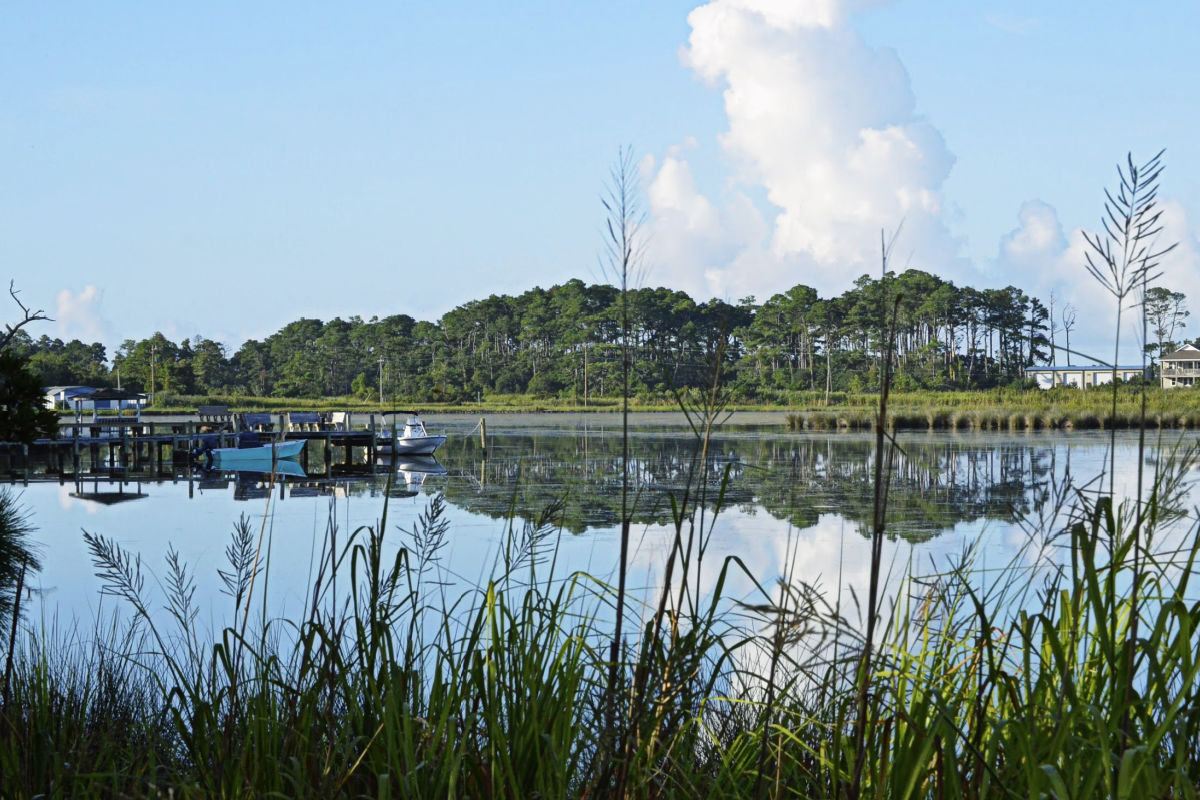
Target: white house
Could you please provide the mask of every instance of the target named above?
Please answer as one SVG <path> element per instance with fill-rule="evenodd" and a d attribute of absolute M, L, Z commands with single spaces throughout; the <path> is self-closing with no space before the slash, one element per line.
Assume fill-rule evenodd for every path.
<path fill-rule="evenodd" d="M 1111 384 L 1113 377 L 1113 368 L 1109 366 L 1093 365 L 1084 366 L 1065 366 L 1055 367 L 1047 366 L 1027 367 L 1025 371 L 1026 377 L 1036 380 L 1039 389 L 1049 389 L 1055 386 L 1071 386 L 1079 388 Z M 1119 379 L 1126 381 L 1146 375 L 1146 370 L 1140 366 L 1118 366 L 1116 372 Z"/>
<path fill-rule="evenodd" d="M 1161 382 L 1162 388 L 1188 387 L 1196 385 L 1197 380 L 1200 376 L 1200 349 L 1186 343 L 1180 350 L 1161 356 L 1160 361 Z"/>
<path fill-rule="evenodd" d="M 95 387 L 81 386 L 52 386 L 44 388 L 45 396 L 44 403 L 47 408 L 54 409 L 69 409 L 73 407 L 73 401 L 77 396 L 89 394 L 95 391 Z M 89 412 L 92 408 L 90 401 L 86 408 Z"/>

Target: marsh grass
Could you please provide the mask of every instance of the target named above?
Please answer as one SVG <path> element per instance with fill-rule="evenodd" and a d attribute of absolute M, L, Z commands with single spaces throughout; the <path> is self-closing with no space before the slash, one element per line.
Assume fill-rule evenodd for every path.
<path fill-rule="evenodd" d="M 903 587 L 875 637 L 862 723 L 855 697 L 865 638 L 823 591 L 789 570 L 737 605 L 723 591 L 737 559 L 711 565 L 716 578 L 700 580 L 722 504 L 699 494 L 725 489 L 700 480 L 674 497 L 673 540 L 658 592 L 630 605 L 629 629 L 638 633 L 620 652 L 623 794 L 634 797 L 846 797 L 853 780 L 861 730 L 860 797 L 1197 796 L 1200 701 L 1197 691 L 1200 609 L 1189 581 L 1197 562 L 1196 523 L 1176 505 L 1195 457 L 1185 450 L 1155 472 L 1141 505 L 1073 486 L 1060 488 L 1058 517 L 1030 521 L 1029 545 L 1007 569 L 981 572 L 973 553 Z M 385 556 L 386 505 L 379 525 L 348 532 L 327 528 L 301 619 L 270 619 L 256 596 L 273 576 L 265 555 L 252 582 L 259 529 L 248 519 L 234 525 L 221 576 L 237 623 L 204 638 L 195 631 L 191 575 L 176 557 L 164 565 L 164 597 L 150 596 L 139 559 L 105 538 L 88 538 L 106 592 L 134 613 L 87 630 L 44 625 L 21 636 L 0 732 L 0 793 L 4 796 L 296 796 L 351 797 L 608 796 L 617 783 L 605 770 L 603 716 L 609 690 L 612 588 L 594 575 L 558 573 L 556 508 L 528 524 L 510 526 L 492 577 L 476 589 L 448 595 L 439 557 L 448 532 L 441 500 L 436 497 L 393 556 Z M 719 402 L 708 400 L 692 411 L 698 434 L 697 471 L 706 458 L 702 442 L 722 417 Z M 1140 590 L 1133 595 L 1133 541 L 1143 542 Z M 1142 633 L 1129 640 L 1132 619 Z"/>
<path fill-rule="evenodd" d="M 1196 567 L 1198 522 L 1182 503 L 1197 453 L 1164 446 L 1139 498 L 1119 502 L 1095 483 L 1057 483 L 1042 515 L 1025 519 L 1027 543 L 1010 564 L 984 570 L 973 547 L 952 563 L 910 571 L 893 594 L 874 589 L 874 604 L 843 605 L 845 595 L 865 600 L 870 587 L 813 585 L 802 578 L 804 555 L 792 546 L 777 577 L 749 575 L 737 557 L 709 563 L 729 477 L 712 484 L 707 443 L 729 408 L 715 381 L 710 393 L 678 398 L 696 436 L 690 479 L 671 496 L 671 541 L 654 592 L 628 596 L 626 631 L 614 665 L 610 648 L 617 591 L 604 576 L 565 572 L 556 560 L 563 506 L 555 504 L 526 524 L 512 511 L 492 573 L 479 587 L 453 592 L 440 559 L 450 530 L 437 495 L 397 547 L 387 545 L 387 501 L 377 524 L 345 533 L 330 520 L 317 552 L 302 614 L 272 619 L 262 598 L 273 574 L 264 525 L 243 517 L 233 525 L 220 576 L 234 623 L 205 636 L 195 630 L 194 577 L 172 550 L 162 568 L 161 596 L 138 558 L 110 539 L 88 534 L 87 542 L 106 595 L 129 613 L 87 629 L 44 623 L 19 637 L 0 721 L 0 796 L 99 797 L 814 797 L 1196 797 L 1200 779 L 1200 607 L 1189 579 Z M 1027 429 L 1043 416 L 951 411 L 959 426 Z M 751 597 L 729 598 L 725 588 L 736 573 L 758 588 Z M 877 423 L 882 453 L 895 444 Z"/>
<path fill-rule="evenodd" d="M 613 685 L 611 651 L 615 590 L 602 576 L 564 572 L 556 560 L 563 506 L 555 504 L 527 524 L 510 516 L 492 574 L 477 588 L 451 592 L 440 559 L 449 530 L 441 497 L 435 497 L 396 550 L 386 545 L 387 504 L 377 525 L 344 532 L 330 520 L 316 557 L 302 615 L 270 618 L 262 599 L 273 576 L 262 524 L 243 517 L 233 525 L 220 578 L 234 623 L 207 636 L 195 630 L 194 577 L 172 551 L 163 566 L 160 597 L 139 559 L 108 538 L 86 537 L 105 595 L 132 613 L 85 630 L 51 623 L 23 631 L 6 684 L 0 731 L 0 796 L 641 797 L 1195 797 L 1200 783 L 1199 610 L 1190 581 L 1198 553 L 1196 520 L 1181 503 L 1196 454 L 1166 448 L 1139 501 L 1118 502 L 1092 485 L 1057 484 L 1045 516 L 1027 519 L 1028 543 L 1009 565 L 984 571 L 975 552 L 903 580 L 890 607 L 880 591 L 866 613 L 880 621 L 871 632 L 838 599 L 868 587 L 820 587 L 801 579 L 804 554 L 792 548 L 776 578 L 749 575 L 736 557 L 707 564 L 729 477 L 710 482 L 707 443 L 729 407 L 716 382 L 708 394 L 678 398 L 696 434 L 691 479 L 672 496 L 671 542 L 655 593 L 631 597 Z M 961 426 L 1037 426 L 1035 415 L 982 417 L 956 412 Z M 724 589 L 736 572 L 759 588 L 736 602 Z"/>
<path fill-rule="evenodd" d="M 1135 430 L 1141 426 L 1142 391 L 1140 387 L 1123 386 L 1104 390 L 1056 389 L 1051 391 L 954 393 L 917 393 L 893 394 L 889 402 L 887 429 L 912 431 L 933 430 L 960 431 L 1016 430 L 1093 430 L 1102 429 Z M 858 402 L 858 395 L 832 406 L 815 405 L 786 413 L 786 427 L 792 431 L 868 431 L 873 429 L 877 417 L 872 407 Z M 1152 388 L 1146 388 L 1147 427 L 1151 429 L 1192 429 L 1200 417 L 1200 393 Z M 862 396 L 878 404 L 878 394 Z"/>
<path fill-rule="evenodd" d="M 1200 519 L 1184 505 L 1198 453 L 1193 448 L 1139 447 L 1137 487 L 1129 500 L 1114 497 L 1112 476 L 1079 485 L 1067 475 L 1024 526 L 1027 541 L 1009 564 L 985 570 L 973 546 L 952 562 L 902 574 L 894 592 L 885 591 L 882 552 L 895 429 L 909 424 L 987 430 L 1120 426 L 1123 418 L 1064 400 L 1051 410 L 956 406 L 911 410 L 889 403 L 887 370 L 874 404 L 811 412 L 808 429 L 870 428 L 876 436 L 870 585 L 825 588 L 802 578 L 804 554 L 790 548 L 779 577 L 752 576 L 736 556 L 710 563 L 730 472 L 713 487 L 708 442 L 730 407 L 715 370 L 710 392 L 676 397 L 696 436 L 688 482 L 671 496 L 670 546 L 655 585 L 643 596 L 609 584 L 608 576 L 563 571 L 556 561 L 562 505 L 518 526 L 513 509 L 492 573 L 477 587 L 453 591 L 439 557 L 450 531 L 437 495 L 390 556 L 386 499 L 378 524 L 343 533 L 330 515 L 300 615 L 270 618 L 264 590 L 273 577 L 266 527 L 243 518 L 234 526 L 220 575 L 235 623 L 202 638 L 195 628 L 194 581 L 185 563 L 169 550 L 159 599 L 147 590 L 141 559 L 105 536 L 85 536 L 105 596 L 118 600 L 130 616 L 81 632 L 45 624 L 9 646 L 0 724 L 0 797 L 479 797 L 986 798 L 1200 798 L 1200 607 L 1190 582 L 1200 554 Z M 728 582 L 736 573 L 757 588 L 750 598 L 727 597 Z"/>

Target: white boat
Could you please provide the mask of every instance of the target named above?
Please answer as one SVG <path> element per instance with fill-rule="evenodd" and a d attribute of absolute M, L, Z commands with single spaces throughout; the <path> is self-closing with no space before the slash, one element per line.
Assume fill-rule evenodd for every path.
<path fill-rule="evenodd" d="M 445 442 L 447 435 L 432 435 L 428 434 L 418 414 L 409 411 L 402 433 L 393 436 L 388 429 L 384 430 L 378 439 L 376 450 L 379 455 L 407 456 L 431 456 L 437 448 Z"/>
<path fill-rule="evenodd" d="M 208 468 L 233 470 L 240 469 L 252 470 L 265 463 L 269 465 L 272 461 L 298 458 L 306 443 L 304 440 L 292 440 L 275 443 L 271 443 L 254 447 L 236 448 L 222 448 L 206 449 L 197 456 L 197 461 Z"/>

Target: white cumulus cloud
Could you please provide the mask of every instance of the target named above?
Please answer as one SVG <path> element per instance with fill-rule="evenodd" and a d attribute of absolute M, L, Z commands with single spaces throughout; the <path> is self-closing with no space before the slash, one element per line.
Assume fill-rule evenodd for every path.
<path fill-rule="evenodd" d="M 719 139 L 725 158 L 736 166 L 734 175 L 716 200 L 700 194 L 682 151 L 663 157 L 649 186 L 654 270 L 668 273 L 673 284 L 704 294 L 769 295 L 803 281 L 827 292 L 844 292 L 853 276 L 878 269 L 880 232 L 904 224 L 898 252 L 912 255 L 912 264 L 961 281 L 969 272 L 942 220 L 942 185 L 955 161 L 937 129 L 916 114 L 914 97 L 906 71 L 893 50 L 869 47 L 849 22 L 849 12 L 872 3 L 826 0 L 800 3 L 771 0 L 715 0 L 688 15 L 692 31 L 683 61 L 703 80 L 722 89 L 728 129 Z"/>
<path fill-rule="evenodd" d="M 687 162 L 676 156 L 670 156 L 664 159 L 647 190 L 648 200 L 659 214 L 674 214 L 686 229 L 700 235 L 719 231 L 720 221 L 712 203 L 697 191 L 695 182 Z"/>
<path fill-rule="evenodd" d="M 100 313 L 103 296 L 102 291 L 93 285 L 89 285 L 77 293 L 65 288 L 57 293 L 55 321 L 56 320 L 58 336 L 64 340 L 68 340 L 77 338 L 87 342 L 100 341 L 104 339 L 108 328 Z"/>
<path fill-rule="evenodd" d="M 1200 240 L 1183 204 L 1173 198 L 1161 203 L 1163 230 L 1158 241 L 1160 247 L 1174 243 L 1176 247 L 1161 259 L 1162 277 L 1158 280 L 1159 284 L 1174 291 L 1181 291 L 1189 297 L 1195 305 L 1191 310 L 1193 315 L 1200 318 Z M 1200 331 L 1194 322 L 1188 335 L 1195 338 Z"/>
<path fill-rule="evenodd" d="M 1048 204 L 1038 200 L 1032 200 L 1023 204 L 1018 214 L 1019 226 L 1002 237 L 1000 246 L 1002 259 L 1010 265 L 1030 262 L 1035 266 L 1039 266 L 1038 262 L 1048 253 L 1059 254 L 1066 248 L 1066 239 L 1055 209 Z"/>
<path fill-rule="evenodd" d="M 1063 311 L 1069 306 L 1075 311 L 1075 327 L 1071 334 L 1071 348 L 1105 361 L 1112 360 L 1118 301 L 1086 269 L 1086 256 L 1090 250 L 1081 227 L 1065 233 L 1055 208 L 1043 201 L 1033 200 L 1023 204 L 1018 215 L 1018 225 L 1000 239 L 994 272 L 998 281 L 1020 287 L 1046 303 L 1053 292 L 1055 299 L 1055 317 L 1061 328 Z M 1180 292 L 1200 303 L 1200 245 L 1185 209 L 1178 201 L 1168 200 L 1161 203 L 1163 229 L 1155 243 L 1155 250 L 1177 245 L 1159 261 L 1161 273 L 1155 284 Z M 1140 318 L 1137 312 L 1138 291 L 1130 291 L 1122 315 L 1121 363 L 1140 364 Z M 1193 324 L 1183 334 L 1191 339 L 1198 334 Z M 1074 355 L 1071 363 L 1079 364 L 1087 360 L 1083 355 Z M 1065 354 L 1060 353 L 1057 364 L 1067 364 Z M 1060 332 L 1057 339 L 1059 345 L 1065 344 L 1065 336 Z"/>
<path fill-rule="evenodd" d="M 733 301 L 752 294 L 762 299 L 803 282 L 827 295 L 843 293 L 860 274 L 878 274 L 881 238 L 900 228 L 889 266 L 893 269 L 920 268 L 959 284 L 977 287 L 1015 285 L 1047 304 L 1053 292 L 1058 325 L 1065 304 L 1077 311 L 1071 346 L 1111 359 L 1116 302 L 1086 271 L 1083 229 L 1065 228 L 1051 203 L 1033 199 L 1019 208 L 1016 227 L 1001 237 L 994 262 L 974 268 L 963 256 L 962 242 L 949 233 L 943 186 L 956 160 L 936 127 L 918 114 L 913 87 L 896 51 L 869 45 L 855 28 L 853 13 L 880 3 L 870 0 L 712 0 L 690 12 L 691 35 L 680 57 L 699 79 L 721 91 L 728 128 L 719 137 L 720 161 L 732 167 L 720 186 L 702 185 L 693 166 L 712 159 L 711 145 L 690 139 L 640 164 L 649 208 L 649 258 L 656 281 L 682 289 L 700 298 L 718 296 Z M 1200 318 L 1200 247 L 1182 204 L 1164 199 L 1162 243 L 1181 242 L 1163 261 L 1160 284 L 1194 297 Z M 1122 361 L 1139 362 L 1137 334 L 1124 325 Z M 1122 320 L 1132 323 L 1138 315 L 1129 311 Z"/>

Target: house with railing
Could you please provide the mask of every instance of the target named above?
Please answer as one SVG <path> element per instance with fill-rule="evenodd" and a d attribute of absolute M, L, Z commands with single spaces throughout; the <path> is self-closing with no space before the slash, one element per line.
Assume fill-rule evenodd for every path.
<path fill-rule="evenodd" d="M 1190 344 L 1185 344 L 1181 349 L 1162 356 L 1159 361 L 1160 365 L 1161 382 L 1162 388 L 1189 387 L 1196 385 L 1200 379 L 1200 349 Z"/>
<path fill-rule="evenodd" d="M 1094 365 L 1084 366 L 1030 366 L 1025 369 L 1026 377 L 1035 380 L 1039 389 L 1048 389 L 1058 386 L 1071 386 L 1079 388 L 1099 386 L 1112 383 L 1113 377 L 1113 370 L 1112 366 Z M 1124 382 L 1147 376 L 1148 371 L 1141 366 L 1117 366 L 1116 377 Z"/>

